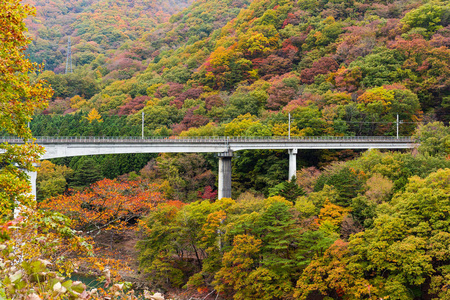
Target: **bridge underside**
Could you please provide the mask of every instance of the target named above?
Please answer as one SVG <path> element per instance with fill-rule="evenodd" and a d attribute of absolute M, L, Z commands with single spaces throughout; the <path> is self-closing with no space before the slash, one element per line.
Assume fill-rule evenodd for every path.
<path fill-rule="evenodd" d="M 311 150 L 328 149 L 335 149 L 339 150 L 350 149 L 370 149 L 374 148 L 381 149 L 410 149 L 415 145 L 404 143 L 375 143 L 371 142 L 349 143 L 281 143 L 277 144 L 268 142 L 263 144 L 262 142 L 253 144 L 249 143 L 245 144 L 242 143 L 219 144 L 210 143 L 188 144 L 175 143 L 165 144 L 108 144 L 44 144 L 46 152 L 41 159 L 47 159 L 67 157 L 91 155 L 116 154 L 143 153 L 222 153 L 230 151 L 234 152 L 244 150 L 278 150 L 307 149 Z"/>

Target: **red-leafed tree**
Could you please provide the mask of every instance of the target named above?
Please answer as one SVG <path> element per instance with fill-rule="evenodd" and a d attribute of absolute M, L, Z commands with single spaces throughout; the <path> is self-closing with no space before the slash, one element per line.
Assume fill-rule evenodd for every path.
<path fill-rule="evenodd" d="M 217 199 L 217 195 L 218 193 L 217 189 L 215 192 L 211 186 L 206 186 L 203 192 L 201 191 L 198 192 L 199 197 L 200 197 L 205 200 L 210 200 L 212 201 Z"/>
<path fill-rule="evenodd" d="M 150 99 L 150 97 L 146 96 L 139 96 L 137 97 L 132 99 L 125 104 L 120 107 L 119 108 L 118 115 L 122 116 L 123 115 L 128 115 L 133 114 L 144 108 L 145 104 L 146 101 Z"/>
<path fill-rule="evenodd" d="M 177 97 L 182 93 L 183 89 L 183 85 L 178 83 L 170 82 L 167 83 L 158 87 L 154 94 L 154 97 L 158 98 L 169 97 Z"/>
<path fill-rule="evenodd" d="M 133 223 L 142 216 L 147 214 L 153 207 L 164 200 L 164 195 L 159 185 L 155 184 L 151 184 L 145 181 L 133 181 L 121 182 L 117 180 L 104 179 L 93 184 L 90 188 L 80 192 L 76 192 L 71 195 L 61 195 L 57 197 L 46 200 L 40 204 L 41 208 L 59 212 L 71 218 L 74 222 L 74 226 L 78 229 L 91 234 L 97 234 L 103 231 L 113 230 L 116 232 L 120 232 Z"/>
<path fill-rule="evenodd" d="M 354 60 L 358 57 L 363 57 L 370 53 L 376 45 L 376 30 L 379 25 L 380 21 L 375 21 L 366 26 L 353 26 L 345 28 L 347 32 L 343 36 L 343 40 L 338 46 L 336 50 L 336 59 L 341 62 L 348 64 Z"/>
<path fill-rule="evenodd" d="M 215 94 L 205 98 L 205 107 L 207 110 L 211 110 L 214 107 L 219 107 L 224 105 L 225 104 L 223 99 L 217 94 Z"/>
<path fill-rule="evenodd" d="M 192 88 L 178 95 L 175 99 L 176 100 L 171 101 L 171 105 L 175 104 L 178 107 L 176 108 L 181 108 L 183 104 L 186 99 L 196 99 L 200 97 L 200 96 L 203 92 L 203 88 L 199 87 L 200 88 Z"/>
<path fill-rule="evenodd" d="M 205 125 L 209 122 L 209 119 L 205 116 L 198 114 L 194 112 L 198 107 L 199 106 L 192 108 L 187 111 L 183 119 L 180 123 L 173 126 L 173 133 L 178 134 L 189 129 L 189 128 L 196 127 L 194 128 L 199 127 Z"/>
<path fill-rule="evenodd" d="M 337 63 L 333 58 L 329 57 L 323 57 L 313 63 L 311 68 L 306 69 L 302 70 L 301 75 L 301 81 L 306 84 L 310 84 L 314 82 L 314 77 L 320 74 L 326 74 L 330 72 L 334 72 L 340 67 Z"/>
<path fill-rule="evenodd" d="M 268 90 L 269 97 L 267 103 L 267 107 L 271 109 L 278 109 L 283 106 L 284 106 L 292 100 L 297 96 L 297 92 L 299 85 L 299 80 L 297 76 L 289 74 L 273 78 L 272 82 L 272 86 Z"/>
<path fill-rule="evenodd" d="M 270 54 L 267 58 L 254 60 L 255 64 L 254 64 L 259 70 L 260 75 L 264 76 L 269 77 L 276 75 L 280 75 L 284 74 L 292 69 L 292 63 L 291 59 L 280 56 L 274 54 Z"/>

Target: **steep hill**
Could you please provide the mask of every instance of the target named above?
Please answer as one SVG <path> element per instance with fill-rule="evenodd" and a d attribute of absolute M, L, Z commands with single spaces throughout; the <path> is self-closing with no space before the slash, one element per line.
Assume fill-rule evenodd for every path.
<path fill-rule="evenodd" d="M 36 7 L 37 13 L 36 17 L 29 19 L 27 24 L 34 40 L 29 50 L 32 59 L 40 63 L 45 61 L 46 69 L 60 73 L 64 71 L 68 40 L 71 36 L 73 58 L 73 62 L 78 66 L 89 64 L 101 54 L 115 57 L 114 52 L 121 47 L 129 47 L 133 45 L 137 56 L 143 56 L 145 51 L 138 43 L 132 43 L 159 25 L 168 21 L 171 15 L 181 10 L 190 4 L 193 0 L 137 0 L 133 1 L 117 0 L 27 0 L 26 2 Z"/>
<path fill-rule="evenodd" d="M 74 33 L 81 38 L 74 48 L 77 60 L 88 56 L 84 76 L 92 77 L 97 83 L 99 93 L 86 95 L 81 92 L 65 94 L 56 89 L 56 97 L 85 96 L 83 104 L 66 101 L 66 110 L 97 108 L 103 114 L 127 114 L 144 109 L 148 116 L 170 115 L 163 123 L 149 123 L 149 131 L 164 127 L 178 134 L 190 128 L 202 126 L 212 121 L 219 123 L 248 113 L 257 118 L 264 116 L 265 125 L 275 126 L 279 122 L 271 119 L 276 111 L 291 112 L 308 122 L 296 122 L 298 134 L 393 134 L 392 129 L 380 124 L 394 121 L 398 113 L 403 123 L 403 133 L 410 133 L 414 126 L 405 125 L 427 119 L 447 120 L 450 97 L 449 79 L 450 9 L 446 2 L 384 1 L 275 1 L 255 0 L 249 5 L 244 1 L 216 0 L 212 1 L 196 1 L 190 8 L 172 16 L 169 21 L 148 32 L 128 30 L 136 23 L 124 22 L 132 13 L 121 15 L 116 23 L 97 27 L 102 21 L 95 21 L 97 16 L 104 16 L 120 10 L 118 6 L 104 5 L 103 11 L 93 10 L 99 3 L 86 7 L 74 23 Z M 123 43 L 110 57 L 100 54 Z M 43 74 L 52 83 L 61 81 L 52 74 Z M 143 28 L 151 27 L 152 21 L 143 18 Z M 130 122 L 138 122 L 131 115 Z M 268 133 L 276 134 L 270 127 Z"/>
<path fill-rule="evenodd" d="M 48 71 L 41 74 L 55 89 L 55 97 L 44 114 L 66 114 L 76 112 L 82 115 L 96 109 L 105 120 L 117 115 L 123 116 L 120 121 L 120 134 L 138 134 L 141 121 L 141 111 L 145 111 L 145 135 L 288 136 L 288 114 L 291 114 L 290 134 L 300 136 L 341 135 L 397 135 L 397 114 L 400 121 L 398 135 L 411 135 L 419 123 L 437 120 L 446 122 L 450 120 L 450 4 L 444 0 L 431 2 L 411 0 L 387 1 L 353 1 L 229 0 L 197 1 L 162 24 L 116 50 L 110 50 L 114 55 L 100 54 L 89 63 L 77 68 L 73 74 L 61 75 Z M 243 188 L 265 189 L 283 179 L 281 153 L 241 153 L 241 159 L 236 165 Z M 323 151 L 304 156 L 307 164 L 321 163 L 352 156 L 352 153 Z M 46 135 L 64 119 L 47 116 L 31 126 L 36 134 Z M 90 132 L 101 135 L 115 134 L 110 130 L 119 126 L 102 126 L 112 120 L 98 124 Z M 74 135 L 85 133 L 60 128 Z M 261 156 L 272 163 L 261 163 Z"/>

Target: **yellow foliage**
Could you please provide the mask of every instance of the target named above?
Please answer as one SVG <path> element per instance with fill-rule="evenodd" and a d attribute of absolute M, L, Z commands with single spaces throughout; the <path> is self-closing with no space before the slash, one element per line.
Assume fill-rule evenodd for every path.
<path fill-rule="evenodd" d="M 103 120 L 101 116 L 95 108 L 93 108 L 89 113 L 87 117 L 82 117 L 89 121 L 89 123 L 90 123 L 94 122 L 92 121 L 103 122 Z"/>
<path fill-rule="evenodd" d="M 249 74 L 250 78 L 255 80 L 259 79 L 258 70 L 259 69 L 254 69 L 247 72 Z"/>
<path fill-rule="evenodd" d="M 92 103 L 88 102 L 87 100 L 82 97 L 78 95 L 76 95 L 70 99 L 70 107 L 74 109 L 81 109 L 86 110 L 93 107 Z"/>
<path fill-rule="evenodd" d="M 226 49 L 220 45 L 212 54 L 211 52 L 209 63 L 214 67 L 223 66 L 226 70 L 230 70 L 228 66 L 231 58 L 232 58 L 235 51 L 235 46 L 230 47 Z"/>
<path fill-rule="evenodd" d="M 272 132 L 273 136 L 288 136 L 289 134 L 289 125 L 286 123 L 277 123 L 279 124 L 274 124 L 272 128 Z M 291 136 L 301 136 L 301 132 L 299 128 L 296 126 L 291 124 L 291 128 L 290 132 Z"/>
<path fill-rule="evenodd" d="M 249 33 L 243 36 L 242 37 L 240 41 L 240 47 L 242 50 L 250 52 L 251 54 L 260 53 L 265 53 L 269 51 L 270 51 L 270 46 L 271 40 L 268 39 L 264 34 L 257 32 L 249 32 Z"/>
<path fill-rule="evenodd" d="M 395 184 L 389 179 L 379 173 L 375 173 L 372 177 L 367 180 L 366 185 L 367 190 L 365 194 L 367 198 L 380 204 L 383 200 L 387 200 Z"/>
<path fill-rule="evenodd" d="M 378 87 L 366 91 L 364 94 L 359 97 L 358 98 L 358 102 L 367 104 L 377 102 L 377 101 L 381 103 L 384 107 L 390 106 L 392 103 L 394 99 L 394 92 L 391 90 L 387 90 L 383 87 Z"/>
<path fill-rule="evenodd" d="M 148 96 L 152 96 L 158 88 L 159 87 L 164 84 L 161 83 L 157 83 L 152 85 L 148 88 L 147 88 L 146 92 Z"/>
<path fill-rule="evenodd" d="M 210 71 L 211 72 L 207 72 L 204 76 L 205 76 L 205 81 L 209 83 L 214 83 L 216 79 L 214 73 Z"/>
<path fill-rule="evenodd" d="M 193 127 L 186 131 L 181 132 L 180 135 L 181 136 L 189 137 L 194 136 L 215 136 L 219 135 L 218 133 L 218 129 L 215 123 L 211 122 L 203 126 L 197 128 Z"/>
<path fill-rule="evenodd" d="M 302 217 L 307 218 L 316 215 L 317 209 L 317 208 L 309 198 L 305 196 L 301 196 L 297 198 L 295 205 L 295 209 L 299 212 L 300 212 Z"/>
<path fill-rule="evenodd" d="M 226 211 L 231 207 L 236 204 L 236 201 L 230 198 L 225 198 L 225 197 L 220 199 L 215 202 L 215 205 L 218 205 L 222 210 Z"/>
<path fill-rule="evenodd" d="M 225 212 L 221 210 L 208 214 L 207 218 L 206 223 L 203 224 L 202 229 L 203 234 L 202 239 L 203 242 L 205 242 L 212 238 L 214 239 L 216 233 L 218 229 L 225 220 L 227 216 Z"/>
<path fill-rule="evenodd" d="M 76 95 L 70 99 L 70 104 L 71 108 L 79 109 L 82 106 L 86 104 L 86 100 L 78 95 Z"/>
<path fill-rule="evenodd" d="M 73 172 L 70 168 L 63 165 L 62 166 L 56 165 L 51 162 L 48 160 L 43 160 L 40 165 L 38 169 L 38 177 L 37 181 L 48 180 L 49 178 L 56 177 L 63 177 Z"/>
<path fill-rule="evenodd" d="M 249 113 L 247 113 L 247 114 L 239 116 L 229 123 L 224 125 L 224 134 L 227 136 L 241 136 L 248 128 L 261 122 L 257 120 L 256 116 L 253 116 Z"/>
<path fill-rule="evenodd" d="M 301 129 L 298 135 L 299 136 L 313 136 L 314 134 L 314 130 L 312 128 L 308 127 L 307 128 Z"/>
<path fill-rule="evenodd" d="M 343 220 L 348 213 L 349 209 L 333 204 L 327 201 L 324 206 L 320 211 L 319 216 L 319 224 L 322 224 L 327 221 L 336 226 L 340 226 Z"/>
<path fill-rule="evenodd" d="M 145 106 L 148 107 L 152 107 L 157 105 L 160 101 L 161 100 L 157 98 L 153 98 L 151 99 L 146 101 Z"/>
<path fill-rule="evenodd" d="M 334 23 L 335 23 L 335 18 L 333 16 L 329 16 L 322 22 L 325 24 L 330 25 Z"/>
<path fill-rule="evenodd" d="M 350 103 L 351 103 L 352 99 L 351 94 L 348 92 L 333 92 L 329 90 L 323 95 L 325 100 L 328 105 L 332 104 L 343 105 Z M 332 74 L 336 74 L 337 73 L 332 73 Z M 332 78 L 331 74 L 330 77 L 331 78 Z"/>
<path fill-rule="evenodd" d="M 285 199 L 284 197 L 280 196 L 271 196 L 273 197 L 268 197 L 268 198 L 264 200 L 264 206 L 267 207 L 268 207 L 275 203 L 283 203 L 287 205 L 289 207 L 293 207 L 293 203 L 292 202 Z"/>
<path fill-rule="evenodd" d="M 200 98 L 204 99 L 211 96 L 218 95 L 219 93 L 219 91 L 213 90 L 209 90 L 211 91 L 206 91 L 201 94 L 199 98 Z"/>

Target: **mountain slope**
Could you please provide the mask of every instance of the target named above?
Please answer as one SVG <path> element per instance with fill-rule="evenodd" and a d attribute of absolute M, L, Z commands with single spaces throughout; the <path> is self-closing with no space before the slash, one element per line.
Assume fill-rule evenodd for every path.
<path fill-rule="evenodd" d="M 29 19 L 27 24 L 34 40 L 29 50 L 32 59 L 40 63 L 45 61 L 47 70 L 53 70 L 58 73 L 64 71 L 65 65 L 65 56 L 67 49 L 68 38 L 72 36 L 73 54 L 73 60 L 77 66 L 88 64 L 100 54 L 105 54 L 111 50 L 116 50 L 125 44 L 138 39 L 161 23 L 167 22 L 171 15 L 190 5 L 191 0 L 139 0 L 133 1 L 117 0 L 77 0 L 73 1 L 63 0 L 28 0 L 26 1 L 36 7 L 37 13 L 36 17 Z"/>
<path fill-rule="evenodd" d="M 281 1 L 255 0 L 250 3 L 243 1 L 215 0 L 211 1 L 197 1 L 180 13 L 173 15 L 169 21 L 116 51 L 116 56 L 98 56 L 79 73 L 79 77 L 88 77 L 97 82 L 99 91 L 85 98 L 69 99 L 75 95 L 56 92 L 56 97 L 64 96 L 59 107 L 50 111 L 57 113 L 95 109 L 104 114 L 129 114 L 130 125 L 139 125 L 142 108 L 148 117 L 147 128 L 150 134 L 204 134 L 287 135 L 287 112 L 293 114 L 292 135 L 394 135 L 397 113 L 402 123 L 399 134 L 410 134 L 421 120 L 448 120 L 450 97 L 450 17 L 450 6 L 447 2 L 386 1 Z M 45 78 L 54 84 L 62 78 L 46 73 Z M 133 43 L 140 43 L 146 54 L 140 57 Z M 239 130 L 228 130 L 233 119 L 237 126 L 244 126 Z"/>

